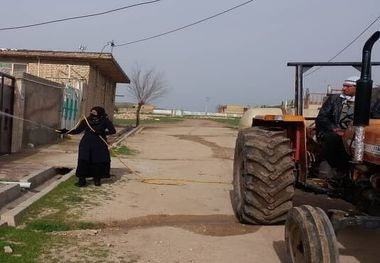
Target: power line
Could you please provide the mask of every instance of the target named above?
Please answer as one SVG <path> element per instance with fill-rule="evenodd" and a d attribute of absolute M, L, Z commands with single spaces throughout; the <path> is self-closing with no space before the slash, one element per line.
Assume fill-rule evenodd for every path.
<path fill-rule="evenodd" d="M 363 31 L 348 44 L 341 50 L 338 53 L 328 60 L 328 62 L 330 62 L 340 55 L 342 53 L 349 47 L 365 33 L 368 29 L 380 19 L 380 16 L 379 16 L 369 24 Z M 312 71 L 304 75 L 306 76 L 303 77 L 306 77 L 312 74 L 322 68 L 321 66 L 319 67 L 318 67 Z"/>
<path fill-rule="evenodd" d="M 161 1 L 162 0 L 152 0 L 154 1 L 149 1 L 130 5 L 121 7 L 119 8 L 113 9 L 106 11 L 95 13 L 84 15 L 77 16 L 60 19 L 53 20 L 31 24 L 19 26 L 8 27 L 0 28 L 0 31 L 12 30 L 19 29 L 34 27 L 49 24 L 61 22 L 66 21 L 91 17 L 98 16 L 111 13 L 130 8 L 142 5 L 150 4 Z"/>
<path fill-rule="evenodd" d="M 120 44 L 115 44 L 115 48 L 116 47 L 124 46 L 136 43 L 145 41 L 156 38 L 172 33 L 176 32 L 195 25 L 206 21 L 229 12 L 233 10 L 243 6 L 249 3 L 254 1 L 255 0 L 250 0 L 238 5 L 221 12 L 203 19 L 197 21 L 178 28 L 155 35 L 137 40 Z"/>

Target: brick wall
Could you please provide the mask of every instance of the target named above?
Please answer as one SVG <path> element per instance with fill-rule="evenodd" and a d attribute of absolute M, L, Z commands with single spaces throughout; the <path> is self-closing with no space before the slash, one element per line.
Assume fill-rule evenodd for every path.
<path fill-rule="evenodd" d="M 48 64 L 28 63 L 28 73 L 37 76 L 51 80 L 60 83 L 70 83 L 70 81 L 83 80 L 88 81 L 88 78 L 90 69 L 90 65 L 82 65 L 60 64 Z"/>
<path fill-rule="evenodd" d="M 69 84 L 75 87 L 83 86 L 82 92 L 81 115 L 88 115 L 90 110 L 94 106 L 101 106 L 105 108 L 111 120 L 113 117 L 113 113 L 115 98 L 116 83 L 105 77 L 97 68 L 91 67 L 88 65 L 53 64 L 48 64 L 28 63 L 28 73 L 60 83 Z"/>

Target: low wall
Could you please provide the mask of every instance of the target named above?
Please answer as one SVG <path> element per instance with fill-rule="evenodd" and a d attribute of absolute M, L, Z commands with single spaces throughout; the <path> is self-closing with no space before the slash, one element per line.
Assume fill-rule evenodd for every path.
<path fill-rule="evenodd" d="M 196 112 L 180 110 L 170 109 L 154 109 L 153 112 L 153 114 L 167 115 L 174 116 L 191 116 L 210 117 L 218 117 L 222 118 L 235 117 L 240 117 L 243 115 L 241 114 L 219 113 L 205 112 Z"/>
<path fill-rule="evenodd" d="M 24 119 L 25 120 L 16 120 L 13 125 L 12 152 L 17 152 L 23 150 L 21 149 L 33 145 L 35 146 L 54 142 L 58 139 L 58 135 L 54 131 L 54 129 L 60 128 L 62 111 L 62 108 L 64 85 L 54 82 L 25 73 L 23 73 L 16 76 L 15 112 L 17 117 Z"/>

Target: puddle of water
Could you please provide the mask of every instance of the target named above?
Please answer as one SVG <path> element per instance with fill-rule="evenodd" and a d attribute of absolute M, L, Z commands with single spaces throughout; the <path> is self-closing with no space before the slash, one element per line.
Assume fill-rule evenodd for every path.
<path fill-rule="evenodd" d="M 160 227 L 178 227 L 198 234 L 210 236 L 226 236 L 241 235 L 256 232 L 261 226 L 245 225 L 238 223 L 233 215 L 224 215 L 218 214 L 216 215 L 150 215 L 142 217 L 135 217 L 122 222 L 113 222 L 112 226 L 124 227 L 128 229 Z"/>

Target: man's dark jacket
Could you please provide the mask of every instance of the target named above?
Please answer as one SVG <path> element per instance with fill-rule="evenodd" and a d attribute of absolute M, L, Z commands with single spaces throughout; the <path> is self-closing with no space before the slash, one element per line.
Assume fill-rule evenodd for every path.
<path fill-rule="evenodd" d="M 340 97 L 340 94 L 334 94 L 330 95 L 324 103 L 315 121 L 317 134 L 325 133 L 328 132 L 332 132 L 334 128 L 339 128 L 339 121 L 342 109 L 344 98 Z M 380 118 L 380 89 L 374 88 L 372 92 L 371 113 L 370 117 L 376 119 Z"/>
<path fill-rule="evenodd" d="M 324 103 L 315 121 L 317 133 L 321 133 L 332 132 L 334 128 L 339 128 L 339 125 L 338 125 L 342 109 L 342 103 L 344 99 L 344 98 L 340 97 L 340 94 L 332 94 L 334 95 L 330 95 Z"/>

